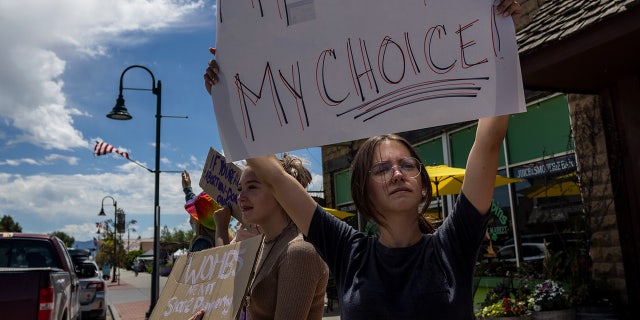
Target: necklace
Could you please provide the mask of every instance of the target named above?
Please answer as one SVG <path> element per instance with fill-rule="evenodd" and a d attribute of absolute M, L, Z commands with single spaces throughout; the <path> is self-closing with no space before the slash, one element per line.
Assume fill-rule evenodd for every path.
<path fill-rule="evenodd" d="M 256 273 L 256 277 L 258 275 L 266 263 L 271 254 L 273 250 L 276 246 L 284 233 L 286 232 L 289 227 L 291 223 L 291 221 L 274 239 L 267 241 L 266 238 L 266 234 L 263 240 L 262 246 L 264 250 L 265 245 L 269 244 L 273 244 L 272 245 L 262 261 Z"/>
<path fill-rule="evenodd" d="M 248 290 L 249 291 L 246 297 L 246 304 L 245 308 L 248 310 L 250 302 L 250 297 L 252 294 L 254 288 L 255 280 L 260 273 L 262 269 L 266 264 L 273 250 L 277 245 L 279 241 L 282 237 L 284 233 L 288 231 L 289 227 L 293 224 L 290 220 L 286 227 L 282 229 L 282 230 L 274 239 L 267 241 L 266 238 L 266 234 L 263 238 L 261 246 L 263 250 L 266 244 L 273 244 L 269 249 L 266 254 L 264 259 L 262 259 L 262 262 L 255 273 Z"/>

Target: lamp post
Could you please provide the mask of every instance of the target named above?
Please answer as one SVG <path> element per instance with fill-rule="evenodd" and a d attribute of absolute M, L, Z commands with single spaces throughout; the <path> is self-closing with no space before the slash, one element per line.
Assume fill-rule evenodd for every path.
<path fill-rule="evenodd" d="M 117 280 L 117 273 L 116 272 L 118 260 L 117 255 L 117 239 L 116 234 L 117 214 L 117 203 L 115 199 L 113 197 L 109 196 L 105 196 L 102 200 L 101 209 L 98 215 L 99 216 L 106 216 L 105 212 L 104 211 L 104 200 L 108 198 L 112 200 L 114 208 L 114 217 L 113 240 L 113 245 L 114 261 L 112 283 L 116 282 Z"/>
<path fill-rule="evenodd" d="M 159 274 L 158 270 L 159 256 L 159 236 L 160 214 L 159 197 L 160 151 L 161 109 L 161 82 L 159 79 L 156 86 L 155 78 L 152 72 L 146 67 L 139 65 L 133 65 L 126 68 L 121 74 L 119 86 L 119 95 L 111 112 L 106 117 L 117 120 L 130 120 L 132 117 L 128 112 L 124 104 L 124 99 L 122 94 L 123 90 L 123 78 L 126 72 L 133 68 L 140 68 L 145 70 L 150 74 L 152 82 L 151 89 L 126 88 L 126 89 L 151 91 L 157 97 L 156 110 L 156 132 L 155 155 L 155 168 L 154 172 L 155 176 L 154 201 L 154 233 L 153 256 L 152 278 L 150 300 L 150 306 L 146 316 L 149 317 L 157 301 L 159 292 Z"/>

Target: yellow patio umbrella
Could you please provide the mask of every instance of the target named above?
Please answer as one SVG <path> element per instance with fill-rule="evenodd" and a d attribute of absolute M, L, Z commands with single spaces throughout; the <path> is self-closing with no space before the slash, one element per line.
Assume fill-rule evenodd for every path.
<path fill-rule="evenodd" d="M 541 185 L 535 185 L 519 191 L 522 194 L 531 199 L 538 198 L 581 195 L 580 188 L 576 180 L 575 172 L 558 177 Z"/>
<path fill-rule="evenodd" d="M 466 169 L 451 167 L 444 165 L 439 165 L 437 166 L 425 166 L 426 169 L 432 184 L 433 196 L 439 196 L 455 194 L 460 194 Z M 525 181 L 522 179 L 514 178 L 497 175 L 494 186 L 497 187 L 512 183 Z"/>
<path fill-rule="evenodd" d="M 440 203 L 440 197 L 444 195 L 459 194 L 461 191 L 463 181 L 466 170 L 462 168 L 451 167 L 444 165 L 438 165 L 436 166 L 425 166 L 426 169 L 431 181 L 432 187 L 432 195 L 438 198 L 438 211 L 441 212 Z M 513 178 L 496 175 L 495 187 L 502 186 L 510 183 L 521 182 L 525 180 L 521 179 Z"/>
<path fill-rule="evenodd" d="M 436 166 L 425 166 L 425 170 L 426 169 L 432 184 L 432 190 L 433 196 L 438 197 L 445 194 L 440 192 L 445 183 L 446 183 L 457 178 L 461 180 L 464 178 L 465 170 L 461 168 L 451 167 L 444 165 L 438 165 Z"/>
<path fill-rule="evenodd" d="M 441 183 L 439 187 L 439 191 L 440 195 L 458 194 L 461 192 L 462 184 L 464 177 L 461 178 L 453 178 Z M 496 179 L 493 187 L 498 187 L 512 183 L 521 182 L 525 180 L 511 177 L 507 177 L 500 175 L 496 175 Z"/>
<path fill-rule="evenodd" d="M 324 210 L 330 213 L 339 219 L 342 220 L 348 217 L 354 216 L 355 214 L 347 212 L 342 211 L 335 209 L 323 207 Z"/>
<path fill-rule="evenodd" d="M 463 179 L 465 173 L 465 169 L 446 166 L 447 165 L 439 165 L 435 166 L 425 166 L 431 182 L 432 186 L 432 195 L 437 197 L 438 205 L 438 219 L 441 219 L 442 210 L 441 205 L 441 196 L 444 195 L 440 193 L 440 189 L 444 184 L 451 180 L 457 177 L 461 180 Z"/>

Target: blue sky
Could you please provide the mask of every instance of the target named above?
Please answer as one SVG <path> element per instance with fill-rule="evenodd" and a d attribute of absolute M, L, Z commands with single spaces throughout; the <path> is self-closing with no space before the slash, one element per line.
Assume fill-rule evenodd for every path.
<path fill-rule="evenodd" d="M 27 0 L 18 1 L 0 0 L 0 106 L 0 216 L 9 215 L 22 226 L 24 232 L 45 233 L 63 231 L 81 241 L 89 240 L 96 235 L 95 223 L 102 220 L 97 216 L 104 196 L 112 196 L 130 219 L 138 220 L 134 236 L 151 237 L 153 232 L 154 175 L 116 154 L 94 157 L 93 146 L 98 139 L 129 152 L 131 157 L 149 168 L 154 168 L 156 96 L 147 91 L 124 90 L 125 104 L 134 118 L 128 121 L 118 121 L 105 118 L 117 99 L 120 75 L 125 68 L 135 64 L 147 66 L 162 84 L 162 115 L 167 116 L 188 116 L 188 119 L 163 118 L 161 128 L 161 171 L 188 169 L 191 174 L 195 191 L 202 191 L 197 184 L 210 146 L 222 152 L 211 99 L 204 89 L 202 75 L 211 56 L 207 48 L 215 45 L 215 0 L 65 0 L 49 1 Z M 189 228 L 179 173 L 162 173 L 160 180 L 161 225 L 185 230 Z M 322 190 L 321 157 L 318 147 L 292 152 L 306 159 L 315 178 L 309 190 Z M 132 69 L 124 75 L 124 86 L 151 89 L 152 79 L 143 69 Z M 113 205 L 110 199 L 104 199 L 106 218 L 113 218 Z"/>

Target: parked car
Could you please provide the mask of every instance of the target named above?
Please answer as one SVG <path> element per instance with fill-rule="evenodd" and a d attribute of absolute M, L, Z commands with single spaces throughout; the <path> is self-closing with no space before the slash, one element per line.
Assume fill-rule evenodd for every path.
<path fill-rule="evenodd" d="M 67 252 L 68 251 L 73 263 L 77 266 L 80 262 L 91 259 L 91 251 L 86 249 L 71 248 L 67 248 Z"/>
<path fill-rule="evenodd" d="M 80 281 L 80 308 L 82 315 L 82 319 L 106 319 L 107 305 L 106 298 L 107 290 L 107 286 L 100 274 L 98 266 L 94 261 L 84 260 L 77 264 Z"/>
<path fill-rule="evenodd" d="M 545 257 L 545 247 L 543 243 L 522 243 L 521 247 L 522 260 L 526 262 L 538 262 L 542 263 Z M 501 262 L 516 263 L 515 245 L 512 244 L 501 247 L 496 253 L 496 259 Z"/>
<path fill-rule="evenodd" d="M 580 240 L 582 238 L 580 234 L 574 233 L 546 233 L 542 234 L 526 234 L 520 236 L 521 243 L 535 243 L 542 244 L 546 242 L 547 248 L 551 253 L 556 252 L 564 250 L 568 247 L 573 247 L 581 245 Z M 514 239 L 512 238 L 504 242 L 504 245 L 514 245 Z"/>
<path fill-rule="evenodd" d="M 54 236 L 38 234 L 0 232 L 0 319 L 47 319 L 64 320 L 77 319 L 79 315 L 79 291 L 80 283 L 75 271 L 71 258 L 63 242 L 58 238 Z"/>
<path fill-rule="evenodd" d="M 107 308 L 106 298 L 107 286 L 102 277 L 96 263 L 92 260 L 91 251 L 86 249 L 68 248 L 68 251 L 71 257 L 80 280 L 80 296 L 79 294 L 80 309 L 83 319 L 105 319 Z"/>

